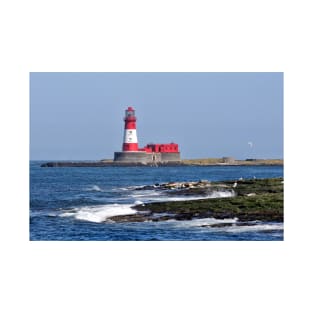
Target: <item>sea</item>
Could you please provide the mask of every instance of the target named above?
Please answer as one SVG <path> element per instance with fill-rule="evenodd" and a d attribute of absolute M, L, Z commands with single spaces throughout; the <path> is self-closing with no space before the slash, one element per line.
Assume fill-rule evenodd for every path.
<path fill-rule="evenodd" d="M 172 220 L 157 222 L 112 222 L 109 217 L 120 215 L 137 213 L 133 206 L 137 204 L 166 201 L 194 200 L 202 197 L 193 197 L 172 195 L 161 190 L 143 190 L 139 187 L 169 182 L 196 181 L 202 180 L 215 181 L 261 178 L 283 177 L 283 166 L 200 166 L 152 167 L 40 167 L 45 161 L 30 161 L 30 223 L 29 228 L 31 241 L 283 241 L 283 223 L 254 221 L 251 225 L 235 225 L 236 219 L 216 219 L 212 218 L 196 219 L 185 221 Z M 228 197 L 233 195 L 228 192 L 218 192 L 207 197 Z M 210 227 L 210 225 L 220 223 L 231 223 L 224 227 Z"/>

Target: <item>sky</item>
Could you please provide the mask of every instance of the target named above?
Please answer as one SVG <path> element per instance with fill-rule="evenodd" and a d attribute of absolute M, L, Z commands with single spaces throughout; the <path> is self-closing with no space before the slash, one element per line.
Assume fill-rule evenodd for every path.
<path fill-rule="evenodd" d="M 89 160 L 112 159 L 115 151 L 121 151 L 124 125 L 123 119 L 125 110 L 129 105 L 136 109 L 138 142 L 141 148 L 148 143 L 179 143 L 182 159 L 199 158 L 215 158 L 230 156 L 236 159 L 257 158 L 283 158 L 283 72 L 239 73 L 170 72 L 114 73 L 57 73 L 31 72 L 30 77 L 30 160 Z"/>

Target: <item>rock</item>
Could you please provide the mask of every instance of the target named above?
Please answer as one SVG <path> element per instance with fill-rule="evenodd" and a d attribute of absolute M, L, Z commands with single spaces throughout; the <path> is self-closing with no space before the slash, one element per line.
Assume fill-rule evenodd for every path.
<path fill-rule="evenodd" d="M 195 216 L 191 213 L 180 213 L 182 214 L 177 214 L 174 218 L 174 219 L 179 220 L 193 220 L 191 219 Z"/>
<path fill-rule="evenodd" d="M 108 219 L 108 220 L 116 222 L 143 222 L 149 220 L 151 220 L 151 215 L 149 214 L 132 214 L 130 215 L 123 215 L 113 216 Z"/>
<path fill-rule="evenodd" d="M 207 227 L 218 228 L 228 227 L 233 226 L 236 224 L 234 223 L 215 223 L 217 224 L 213 224 L 207 225 Z"/>
<path fill-rule="evenodd" d="M 282 222 L 284 217 L 283 210 L 283 186 L 281 178 L 274 178 L 270 179 L 256 179 L 239 182 L 236 188 L 236 196 L 227 198 L 211 198 L 196 200 L 157 202 L 136 205 L 132 207 L 141 213 L 132 215 L 111 217 L 113 221 L 126 222 L 157 221 L 172 219 L 181 220 L 197 219 L 210 217 L 218 219 L 233 218 L 238 218 L 236 225 L 246 225 L 242 223 L 253 223 L 253 221 Z M 172 194 L 187 195 L 205 195 L 213 191 L 227 191 L 232 190 L 233 181 L 223 181 L 225 182 L 213 183 L 208 187 L 200 187 L 194 186 L 195 182 L 174 183 L 178 186 L 177 184 L 185 185 L 185 187 L 177 188 L 172 190 L 164 188 L 168 184 L 162 184 L 153 188 L 160 188 Z M 186 187 L 186 184 L 193 185 L 193 188 Z M 222 227 L 219 222 L 219 226 L 212 227 Z"/>
<path fill-rule="evenodd" d="M 152 217 L 152 221 L 154 222 L 165 221 L 172 219 L 173 219 L 173 216 L 165 215 L 166 216 L 156 217 Z"/>

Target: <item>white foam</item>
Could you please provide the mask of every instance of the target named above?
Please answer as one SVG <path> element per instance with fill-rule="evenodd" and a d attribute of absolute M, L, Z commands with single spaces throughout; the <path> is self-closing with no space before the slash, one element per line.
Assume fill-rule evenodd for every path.
<path fill-rule="evenodd" d="M 88 188 L 86 188 L 86 191 L 94 191 L 101 192 L 105 190 L 101 189 L 98 185 L 94 185 Z"/>
<path fill-rule="evenodd" d="M 255 232 L 270 231 L 283 230 L 283 223 L 266 223 L 254 222 L 257 224 L 245 225 L 235 224 L 238 222 L 238 218 L 219 219 L 211 218 L 206 218 L 202 219 L 197 219 L 189 221 L 184 221 L 182 226 L 196 226 L 194 227 L 209 226 L 203 228 L 214 231 L 227 232 L 235 233 L 246 232 Z M 224 223 L 235 223 L 232 225 L 228 225 L 224 227 L 209 227 L 212 225 L 222 224 Z"/>
<path fill-rule="evenodd" d="M 64 212 L 66 213 L 62 213 L 58 216 L 63 217 L 67 217 L 75 215 L 75 212 Z"/>
<path fill-rule="evenodd" d="M 206 198 L 218 198 L 233 197 L 235 196 L 235 192 L 232 190 L 228 191 L 215 191 Z"/>
<path fill-rule="evenodd" d="M 158 202 L 175 201 L 180 201 L 197 200 L 213 198 L 219 198 L 234 197 L 235 195 L 234 191 L 215 191 L 208 195 L 204 196 L 188 196 L 184 195 L 180 196 L 179 195 L 171 196 L 167 194 L 162 195 L 162 193 L 154 191 L 148 193 L 134 194 L 131 196 L 134 198 L 141 198 L 142 200 L 146 200 Z"/>
<path fill-rule="evenodd" d="M 242 232 L 251 232 L 249 231 L 255 232 L 283 230 L 283 225 L 282 223 L 279 223 L 275 224 L 266 224 L 246 225 L 242 225 L 244 226 L 236 225 L 228 227 L 225 228 L 224 231 L 229 232 L 237 233 Z"/>
<path fill-rule="evenodd" d="M 58 215 L 61 217 L 74 217 L 75 219 L 88 221 L 92 222 L 99 223 L 106 221 L 109 217 L 121 215 L 135 214 L 137 211 L 131 208 L 132 204 L 107 204 L 109 205 L 93 206 L 87 206 L 78 208 L 74 208 L 69 212 L 65 212 Z"/>
<path fill-rule="evenodd" d="M 134 205 L 141 205 L 145 203 L 143 202 L 138 200 L 134 202 Z"/>
<path fill-rule="evenodd" d="M 236 218 L 217 219 L 213 218 L 204 218 L 202 219 L 197 219 L 181 221 L 175 221 L 175 226 L 178 227 L 194 227 L 209 226 L 214 224 L 231 223 L 235 223 L 239 220 Z"/>
<path fill-rule="evenodd" d="M 163 194 L 163 191 L 159 190 L 155 190 L 151 189 L 153 190 L 135 190 L 131 193 L 134 195 L 159 195 Z"/>
<path fill-rule="evenodd" d="M 142 190 L 140 189 L 146 186 L 144 185 L 136 185 L 135 186 L 131 186 L 123 187 L 115 188 L 112 190 Z"/>
<path fill-rule="evenodd" d="M 234 224 L 238 222 L 238 218 L 214 219 L 216 218 L 204 218 L 202 219 L 197 219 L 181 221 L 171 220 L 165 221 L 159 223 L 166 223 L 173 224 L 174 227 L 201 227 L 203 231 L 218 232 L 228 232 L 233 233 L 250 232 L 279 231 L 283 231 L 283 223 L 262 223 L 256 222 L 256 224 L 246 225 Z M 225 223 L 231 224 L 226 226 L 220 227 L 209 227 L 212 225 L 224 224 Z"/>

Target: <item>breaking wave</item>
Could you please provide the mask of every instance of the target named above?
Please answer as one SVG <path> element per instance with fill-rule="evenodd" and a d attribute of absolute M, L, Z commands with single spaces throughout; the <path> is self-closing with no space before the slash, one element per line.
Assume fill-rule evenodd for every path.
<path fill-rule="evenodd" d="M 226 227 L 225 231 L 228 232 L 236 233 L 243 232 L 264 232 L 279 231 L 283 231 L 283 224 L 281 223 L 274 223 L 270 224 L 266 224 L 250 225 L 243 225 L 245 226 L 239 225 L 235 225 L 228 227 Z"/>
<path fill-rule="evenodd" d="M 103 192 L 104 190 L 97 185 L 94 185 L 90 187 L 85 189 L 86 191 L 90 191 Z"/>
<path fill-rule="evenodd" d="M 208 228 L 212 225 L 222 224 L 227 223 L 232 224 L 230 223 L 235 223 L 239 220 L 236 218 L 217 219 L 215 218 L 204 218 L 202 219 L 196 219 L 181 221 L 175 221 L 176 227 L 203 227 Z"/>
<path fill-rule="evenodd" d="M 203 219 L 194 219 L 189 221 L 167 221 L 172 223 L 174 222 L 176 227 L 201 227 L 204 231 L 215 232 L 241 233 L 248 232 L 268 232 L 283 231 L 284 227 L 283 228 L 283 223 L 279 222 L 271 223 L 266 223 L 257 221 L 253 221 L 245 223 L 240 223 L 237 218 L 216 219 L 214 218 L 205 218 Z"/>
<path fill-rule="evenodd" d="M 145 200 L 150 202 L 155 201 L 159 202 L 172 201 L 180 201 L 197 200 L 213 198 L 220 198 L 233 197 L 235 196 L 235 192 L 231 190 L 232 191 L 215 191 L 207 195 L 192 196 L 184 195 L 180 196 L 178 195 L 172 196 L 167 193 L 163 193 L 159 191 L 142 191 L 139 193 L 135 193 L 131 194 L 132 198 L 136 199 L 140 198 L 141 200 Z"/>
<path fill-rule="evenodd" d="M 78 208 L 74 208 L 70 210 L 59 215 L 61 217 L 72 217 L 78 220 L 83 220 L 91 222 L 100 223 L 105 221 L 109 218 L 113 216 L 133 214 L 137 212 L 136 210 L 131 208 L 132 204 L 106 204 L 108 205 L 92 206 L 86 206 Z"/>

